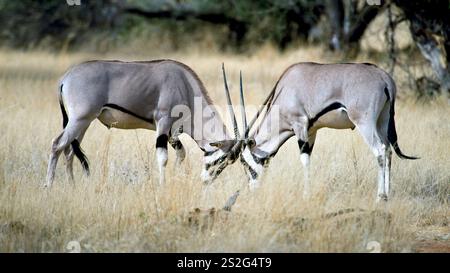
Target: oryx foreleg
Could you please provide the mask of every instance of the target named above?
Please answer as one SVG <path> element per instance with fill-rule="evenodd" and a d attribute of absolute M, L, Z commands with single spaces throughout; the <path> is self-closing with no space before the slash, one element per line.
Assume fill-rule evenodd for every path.
<path fill-rule="evenodd" d="M 303 166 L 304 176 L 304 184 L 303 197 L 308 198 L 310 194 L 310 179 L 309 175 L 310 161 L 310 157 L 315 139 L 316 133 L 309 135 L 308 132 L 308 120 L 306 117 L 302 117 L 293 127 L 294 132 L 297 137 L 300 151 L 300 159 Z"/>
<path fill-rule="evenodd" d="M 164 117 L 160 119 L 157 123 L 157 129 L 156 150 L 157 160 L 158 164 L 160 177 L 159 180 L 160 185 L 164 184 L 165 180 L 165 171 L 168 159 L 167 145 L 169 137 L 168 137 L 170 130 L 172 124 L 171 123 L 169 118 Z"/>

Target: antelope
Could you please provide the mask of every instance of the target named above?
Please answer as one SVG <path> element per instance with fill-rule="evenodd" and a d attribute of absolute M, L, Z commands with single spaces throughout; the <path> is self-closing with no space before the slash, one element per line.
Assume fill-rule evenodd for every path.
<path fill-rule="evenodd" d="M 238 158 L 242 141 L 239 136 L 236 120 L 233 113 L 232 119 L 235 135 L 234 140 L 228 135 L 227 130 L 203 84 L 194 71 L 186 65 L 173 60 L 156 60 L 144 62 L 101 61 L 89 61 L 75 66 L 68 70 L 59 82 L 59 102 L 63 118 L 63 131 L 52 142 L 45 187 L 50 187 L 53 183 L 58 159 L 63 150 L 67 161 L 66 172 L 69 180 L 73 181 L 73 161 L 74 155 L 79 159 L 85 173 L 89 176 L 89 166 L 87 158 L 80 146 L 86 131 L 93 120 L 97 119 L 108 128 L 129 129 L 146 129 L 156 131 L 156 153 L 160 177 L 159 181 L 162 185 L 165 180 L 165 169 L 168 158 L 167 146 L 168 142 L 175 150 L 178 164 L 184 160 L 186 153 L 184 147 L 179 139 L 181 132 L 190 135 L 204 153 L 202 179 L 205 183 L 209 183 L 217 177 L 227 165 L 232 163 Z M 198 109 L 209 109 L 208 115 L 195 116 Z M 231 107 L 228 87 L 224 78 L 228 103 Z M 204 130 L 205 123 L 213 130 Z M 201 135 L 195 135 L 199 130 Z"/>
<path fill-rule="evenodd" d="M 308 197 L 310 189 L 309 174 L 310 158 L 315 142 L 317 131 L 322 128 L 347 129 L 352 129 L 356 127 L 375 156 L 378 163 L 378 179 L 377 202 L 381 200 L 387 201 L 390 186 L 391 146 L 399 157 L 403 159 L 419 159 L 402 153 L 397 142 L 397 135 L 394 117 L 396 90 L 395 82 L 386 72 L 374 65 L 366 63 L 356 64 L 335 64 L 299 63 L 288 67 L 279 79 L 266 101 L 270 101 L 267 107 L 266 113 L 251 137 L 248 137 L 240 157 L 249 178 L 249 185 L 251 189 L 257 188 L 259 184 L 258 179 L 268 165 L 269 161 L 289 138 L 295 135 L 299 145 L 301 162 L 304 168 L 304 196 Z M 263 134 L 271 124 L 270 114 L 276 108 L 279 112 L 275 118 L 279 128 L 268 134 Z M 255 121 L 256 116 L 250 126 L 246 127 L 245 136 Z"/>

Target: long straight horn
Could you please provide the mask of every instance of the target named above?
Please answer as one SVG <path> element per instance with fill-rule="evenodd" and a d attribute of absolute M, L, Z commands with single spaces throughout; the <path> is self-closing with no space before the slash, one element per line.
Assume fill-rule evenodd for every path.
<path fill-rule="evenodd" d="M 234 130 L 234 134 L 236 139 L 239 139 L 240 137 L 239 129 L 238 128 L 236 119 L 235 114 L 233 109 L 231 100 L 228 86 L 226 76 L 224 65 L 224 63 L 222 63 L 222 67 L 223 75 L 225 90 L 227 101 L 229 111 L 233 126 Z"/>
<path fill-rule="evenodd" d="M 244 135 L 248 135 L 249 132 L 254 124 L 265 107 L 269 102 L 271 100 L 272 100 L 275 93 L 276 88 L 274 88 L 265 100 L 258 111 L 257 112 L 253 118 L 250 122 L 250 123 L 247 127 L 244 133 Z"/>
<path fill-rule="evenodd" d="M 247 129 L 248 129 L 246 113 L 245 108 L 245 104 L 243 90 L 242 75 L 242 71 L 240 71 L 240 96 L 241 110 L 242 120 L 244 128 L 243 127 L 244 132 L 244 136 L 242 137 L 246 138 L 248 137 L 248 133 Z"/>

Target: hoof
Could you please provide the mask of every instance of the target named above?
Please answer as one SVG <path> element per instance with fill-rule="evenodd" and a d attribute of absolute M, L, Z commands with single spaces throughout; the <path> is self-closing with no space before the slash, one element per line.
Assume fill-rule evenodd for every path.
<path fill-rule="evenodd" d="M 379 194 L 377 197 L 377 198 L 376 202 L 379 203 L 380 201 L 387 202 L 388 200 L 388 196 L 385 194 Z"/>

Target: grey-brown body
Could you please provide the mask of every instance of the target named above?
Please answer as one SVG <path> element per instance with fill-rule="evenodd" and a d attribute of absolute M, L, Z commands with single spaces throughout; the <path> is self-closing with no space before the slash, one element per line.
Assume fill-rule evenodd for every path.
<path fill-rule="evenodd" d="M 286 140 L 295 135 L 297 137 L 301 153 L 301 160 L 305 168 L 305 196 L 309 190 L 309 179 L 308 174 L 309 160 L 316 137 L 317 130 L 324 127 L 339 129 L 357 128 L 377 158 L 379 166 L 378 198 L 388 199 L 391 155 L 390 145 L 392 145 L 399 156 L 410 159 L 414 158 L 403 155 L 398 147 L 394 119 L 394 108 L 396 89 L 394 81 L 385 71 L 371 64 L 332 64 L 300 63 L 291 66 L 282 74 L 274 89 L 273 99 L 263 119 L 253 134 L 255 145 L 245 148 L 242 154 L 242 162 L 246 167 L 251 183 L 256 186 L 258 182 L 256 178 L 262 173 L 263 168 Z M 276 110 L 275 121 L 278 122 L 278 130 L 267 134 L 268 129 L 274 121 L 272 115 Z"/>
<path fill-rule="evenodd" d="M 108 128 L 131 129 L 143 128 L 156 131 L 157 137 L 156 145 L 158 162 L 160 169 L 160 182 L 164 183 L 164 171 L 167 160 L 167 142 L 171 143 L 177 154 L 177 161 L 181 162 L 185 156 L 185 151 L 177 136 L 182 132 L 191 136 L 205 153 L 205 165 L 209 168 L 203 172 L 206 180 L 216 178 L 211 176 L 213 167 L 207 158 L 214 157 L 216 164 L 227 164 L 224 160 L 219 162 L 216 158 L 225 157 L 231 145 L 222 145 L 220 149 L 212 144 L 218 142 L 231 141 L 224 124 L 219 115 L 205 115 L 201 113 L 200 120 L 195 120 L 194 113 L 205 108 L 215 111 L 214 106 L 198 76 L 187 65 L 171 60 L 159 60 L 146 62 L 96 61 L 90 61 L 72 67 L 60 80 L 60 90 L 59 96 L 64 122 L 64 130 L 58 137 L 53 140 L 52 151 L 49 162 L 46 185 L 50 186 L 54 179 L 55 169 L 60 152 L 65 151 L 67 162 L 67 175 L 73 180 L 72 162 L 74 154 L 80 159 L 87 172 L 88 170 L 87 161 L 79 146 L 88 127 L 93 120 L 98 119 Z M 202 130 L 205 123 L 216 128 L 216 130 Z M 201 135 L 194 137 L 195 129 L 200 129 Z M 180 114 L 184 108 L 190 113 Z M 184 121 L 178 123 L 181 117 Z"/>

